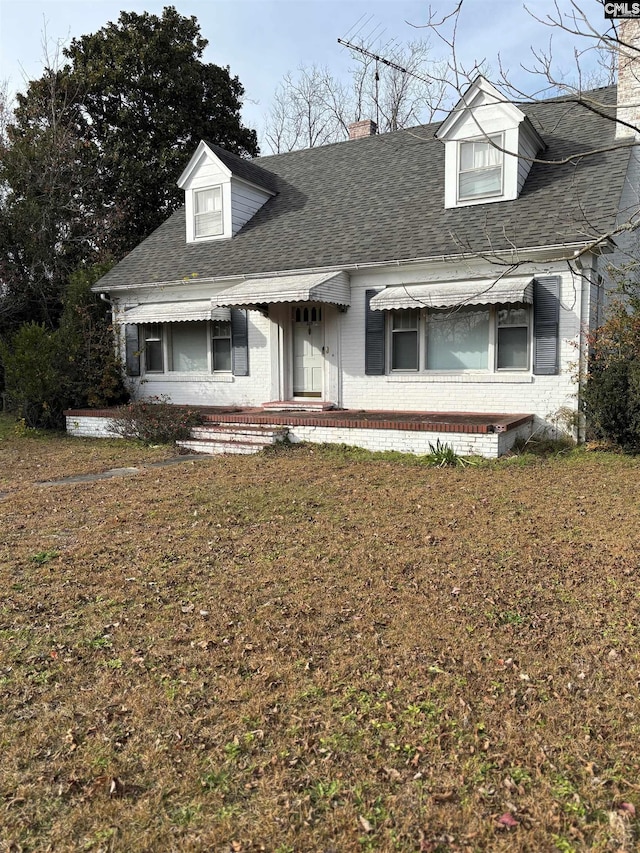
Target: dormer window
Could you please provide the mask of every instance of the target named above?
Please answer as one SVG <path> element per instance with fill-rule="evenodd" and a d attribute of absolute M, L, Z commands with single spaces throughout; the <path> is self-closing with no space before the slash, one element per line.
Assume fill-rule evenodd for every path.
<path fill-rule="evenodd" d="M 222 203 L 222 186 L 218 186 L 194 191 L 194 235 L 195 239 L 206 237 L 218 236 L 224 234 L 224 225 Z"/>
<path fill-rule="evenodd" d="M 458 200 L 462 201 L 493 196 L 500 196 L 503 192 L 503 157 L 501 149 L 503 145 L 502 133 L 484 139 L 459 142 Z"/>
<path fill-rule="evenodd" d="M 518 198 L 533 163 L 544 146 L 544 142 L 527 116 L 486 80 L 480 75 L 464 93 L 461 99 L 438 129 L 436 136 L 445 146 L 445 182 L 444 205 L 447 209 L 514 200 Z"/>
<path fill-rule="evenodd" d="M 277 193 L 271 186 L 275 179 L 273 175 L 251 162 L 206 142 L 202 141 L 178 181 L 178 186 L 185 192 L 185 220 L 186 242 L 192 244 L 232 239 L 263 205 Z"/>

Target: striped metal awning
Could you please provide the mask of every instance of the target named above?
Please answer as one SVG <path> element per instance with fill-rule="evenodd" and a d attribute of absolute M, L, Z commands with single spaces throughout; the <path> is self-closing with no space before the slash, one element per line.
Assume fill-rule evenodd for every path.
<path fill-rule="evenodd" d="M 228 308 L 222 308 L 212 305 L 212 301 L 210 299 L 198 301 L 158 302 L 140 304 L 125 310 L 123 320 L 124 324 L 149 324 L 154 323 L 195 321 L 208 320 L 229 321 L 230 313 Z"/>
<path fill-rule="evenodd" d="M 457 282 L 431 285 L 427 284 L 393 286 L 387 287 L 372 297 L 370 304 L 372 310 L 392 310 L 427 307 L 434 308 L 450 308 L 469 305 L 481 305 L 527 303 L 533 303 L 533 276 Z"/>
<path fill-rule="evenodd" d="M 270 304 L 279 303 L 314 302 L 333 304 L 341 306 L 349 306 L 351 300 L 349 277 L 345 271 L 336 272 L 292 275 L 250 279 L 219 292 L 213 299 L 213 305 L 262 309 Z"/>

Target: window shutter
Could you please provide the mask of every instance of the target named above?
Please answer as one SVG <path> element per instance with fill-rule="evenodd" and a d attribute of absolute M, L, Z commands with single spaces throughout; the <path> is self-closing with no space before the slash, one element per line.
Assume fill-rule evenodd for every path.
<path fill-rule="evenodd" d="M 126 372 L 127 376 L 135 377 L 140 376 L 140 346 L 139 341 L 138 326 L 134 324 L 125 324 L 125 358 Z"/>
<path fill-rule="evenodd" d="M 534 282 L 534 347 L 533 372 L 537 375 L 556 375 L 559 371 L 559 309 L 560 277 L 556 276 L 538 277 Z"/>
<path fill-rule="evenodd" d="M 385 311 L 371 311 L 370 306 L 370 300 L 377 294 L 378 290 L 367 290 L 365 294 L 365 307 L 366 311 L 365 326 L 365 375 L 384 375 L 385 371 Z"/>
<path fill-rule="evenodd" d="M 248 342 L 248 328 L 247 311 L 243 309 L 230 308 L 231 324 L 232 360 L 232 371 L 234 376 L 249 376 Z"/>

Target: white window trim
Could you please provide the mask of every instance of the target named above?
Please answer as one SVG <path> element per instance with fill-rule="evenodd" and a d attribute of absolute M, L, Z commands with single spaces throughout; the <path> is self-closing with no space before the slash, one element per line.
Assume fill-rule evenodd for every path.
<path fill-rule="evenodd" d="M 194 242 L 199 242 L 213 238 L 224 236 L 225 224 L 225 219 L 224 215 L 225 211 L 224 194 L 222 184 L 207 187 L 195 188 L 192 190 L 193 196 L 193 209 L 192 213 L 193 221 L 193 236 Z M 220 209 L 220 230 L 210 233 L 198 235 L 196 225 L 198 218 L 210 215 L 208 212 L 197 213 L 197 199 L 199 195 L 216 191 L 216 189 L 219 193 Z"/>
<path fill-rule="evenodd" d="M 188 189 L 185 193 L 186 238 L 188 244 L 199 244 L 212 241 L 230 239 L 232 235 L 232 215 L 231 182 L 225 180 L 208 185 L 204 184 L 199 184 Z M 221 234 L 195 237 L 195 193 L 220 187 L 221 194 L 222 216 L 223 228 Z"/>
<path fill-rule="evenodd" d="M 429 308 L 419 309 L 418 324 L 418 369 L 393 369 L 393 311 L 387 311 L 386 328 L 386 373 L 388 377 L 409 377 L 413 376 L 436 377 L 450 377 L 475 376 L 479 377 L 496 376 L 509 376 L 522 377 L 532 374 L 533 342 L 533 306 L 528 304 L 527 343 L 527 366 L 523 368 L 497 368 L 498 350 L 497 344 L 498 330 L 498 310 L 504 306 L 492 305 L 486 307 L 489 312 L 489 330 L 487 354 L 488 369 L 471 368 L 459 370 L 429 369 L 427 365 L 427 323 Z M 484 306 L 468 306 L 480 309 Z"/>
<path fill-rule="evenodd" d="M 458 208 L 496 203 L 516 199 L 518 195 L 518 176 L 519 162 L 518 151 L 520 131 L 518 127 L 504 129 L 487 132 L 487 136 L 494 136 L 502 135 L 503 160 L 502 165 L 502 194 L 490 195 L 464 199 L 458 199 L 459 159 L 460 143 L 470 141 L 481 141 L 477 138 L 473 137 L 445 140 L 445 196 L 444 203 L 445 209 Z M 486 136 L 480 138 L 486 140 Z"/>
<path fill-rule="evenodd" d="M 493 133 L 469 139 L 459 140 L 457 144 L 456 196 L 457 203 L 476 202 L 480 200 L 500 198 L 504 197 L 505 169 L 505 157 L 503 151 L 505 147 L 503 133 Z M 464 145 L 473 145 L 477 143 L 483 143 L 494 147 L 500 156 L 500 170 L 500 189 L 492 192 L 464 196 L 460 195 L 460 177 L 463 172 L 461 163 L 462 159 L 462 149 Z M 465 174 L 473 172 L 480 174 L 487 169 L 496 167 L 476 168 L 465 170 Z"/>
<path fill-rule="evenodd" d="M 167 350 L 165 338 L 165 331 L 164 324 L 160 323 L 156 324 L 144 324 L 143 329 L 141 355 L 141 375 L 160 376 L 166 374 L 167 370 L 166 354 Z M 160 334 L 159 338 L 161 347 L 162 363 L 162 370 L 149 370 L 147 367 L 147 340 L 158 340 L 158 338 L 148 338 L 149 328 L 156 325 L 160 327 Z"/>
<path fill-rule="evenodd" d="M 141 355 L 141 376 L 150 378 L 161 377 L 165 380 L 169 381 L 174 378 L 181 379 L 209 378 L 232 376 L 233 372 L 232 366 L 229 370 L 213 370 L 213 322 L 207 319 L 206 324 L 207 358 L 207 371 L 178 371 L 170 369 L 172 337 L 170 328 L 173 324 L 169 321 L 156 324 L 143 324 L 143 343 Z M 162 354 L 163 370 L 147 371 L 146 360 L 146 330 L 152 325 L 159 325 Z M 229 336 L 231 351 L 231 356 L 233 359 L 233 347 L 230 328 Z"/>
<path fill-rule="evenodd" d="M 393 311 L 389 311 L 388 326 L 388 332 L 390 344 L 389 349 L 389 372 L 394 374 L 399 373 L 416 373 L 421 371 L 423 354 L 420 340 L 423 333 L 424 325 L 424 311 L 418 308 L 417 325 L 415 329 L 394 328 L 393 319 Z M 415 332 L 417 339 L 417 364 L 416 368 L 393 368 L 393 354 L 394 338 L 398 333 Z M 417 309 L 407 309 L 411 311 Z"/>

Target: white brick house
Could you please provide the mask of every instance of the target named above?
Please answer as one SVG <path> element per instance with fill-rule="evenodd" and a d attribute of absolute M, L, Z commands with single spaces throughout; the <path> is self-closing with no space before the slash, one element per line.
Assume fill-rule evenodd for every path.
<path fill-rule="evenodd" d="M 167 395 L 174 403 L 220 407 L 257 407 L 273 402 L 316 403 L 343 409 L 390 412 L 528 414 L 535 427 L 578 429 L 579 377 L 585 360 L 585 332 L 598 322 L 605 291 L 607 262 L 617 244 L 600 236 L 614 230 L 623 205 L 638 204 L 637 161 L 625 135 L 616 141 L 616 87 L 596 91 L 601 115 L 566 99 L 545 100 L 525 107 L 510 103 L 482 77 L 477 78 L 444 122 L 378 136 L 372 123 L 359 123 L 350 142 L 247 161 L 202 141 L 178 182 L 185 192 L 185 205 L 94 286 L 111 300 L 134 396 Z M 598 156 L 579 156 L 593 149 L 604 149 Z M 416 437 L 413 450 L 424 452 Z"/>

